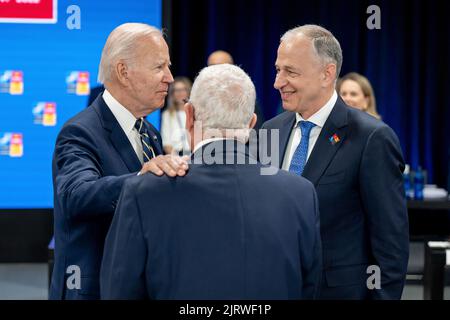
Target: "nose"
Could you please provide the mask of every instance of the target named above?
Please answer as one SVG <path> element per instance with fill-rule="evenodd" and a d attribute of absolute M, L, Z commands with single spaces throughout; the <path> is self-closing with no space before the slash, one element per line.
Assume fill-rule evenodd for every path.
<path fill-rule="evenodd" d="M 169 83 L 169 84 L 174 82 L 174 79 L 172 74 L 169 68 L 167 68 L 167 69 L 164 76 L 164 82 Z"/>
<path fill-rule="evenodd" d="M 274 88 L 278 90 L 285 86 L 287 83 L 287 82 L 284 76 L 281 71 L 277 73 L 274 84 Z"/>

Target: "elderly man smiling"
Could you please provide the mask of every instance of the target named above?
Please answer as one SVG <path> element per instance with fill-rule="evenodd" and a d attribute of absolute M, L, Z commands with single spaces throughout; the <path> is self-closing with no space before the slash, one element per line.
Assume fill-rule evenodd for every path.
<path fill-rule="evenodd" d="M 281 168 L 307 178 L 315 185 L 319 201 L 323 247 L 323 262 L 321 299 L 400 299 L 405 281 L 409 246 L 408 231 L 408 219 L 404 195 L 402 175 L 404 163 L 398 139 L 390 127 L 365 113 L 347 106 L 336 93 L 335 86 L 342 64 L 342 51 L 339 43 L 330 31 L 316 25 L 305 25 L 287 31 L 281 39 L 275 64 L 277 74 L 273 86 L 279 91 L 285 112 L 262 125 L 270 133 L 277 129 L 280 138 L 278 144 L 271 147 L 280 149 Z M 378 285 L 372 286 L 367 285 L 371 270 L 377 270 Z"/>

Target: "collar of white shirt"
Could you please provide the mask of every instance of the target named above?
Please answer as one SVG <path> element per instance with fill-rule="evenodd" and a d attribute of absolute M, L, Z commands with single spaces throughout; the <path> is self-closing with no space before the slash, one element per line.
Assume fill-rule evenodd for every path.
<path fill-rule="evenodd" d="M 108 90 L 105 89 L 102 96 L 105 102 L 117 120 L 123 131 L 128 135 L 133 129 L 135 125 L 137 119 L 133 115 L 132 113 L 121 104 L 110 94 Z"/>
<path fill-rule="evenodd" d="M 231 138 L 217 137 L 215 138 L 211 138 L 203 140 L 198 143 L 197 144 L 194 149 L 193 153 L 194 153 L 203 146 L 211 142 L 223 140 L 233 139 Z"/>
<path fill-rule="evenodd" d="M 326 104 L 321 108 L 306 121 L 308 121 L 313 123 L 318 127 L 322 129 L 331 112 L 336 102 L 338 97 L 336 91 L 334 91 L 333 94 Z M 296 123 L 294 128 L 296 128 L 298 124 L 299 121 L 304 121 L 303 117 L 298 113 L 296 113 Z"/>

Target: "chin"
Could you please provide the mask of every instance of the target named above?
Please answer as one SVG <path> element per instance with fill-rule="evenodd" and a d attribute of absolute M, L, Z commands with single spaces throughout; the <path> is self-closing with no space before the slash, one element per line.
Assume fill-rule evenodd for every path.
<path fill-rule="evenodd" d="M 154 105 L 156 105 L 157 106 L 153 109 L 159 109 L 163 107 L 164 106 L 164 102 L 166 101 L 163 100 L 161 101 L 160 101 Z"/>
<path fill-rule="evenodd" d="M 283 109 L 287 111 L 291 111 L 294 112 L 296 111 L 296 107 L 292 104 L 288 102 L 283 102 L 282 105 Z"/>

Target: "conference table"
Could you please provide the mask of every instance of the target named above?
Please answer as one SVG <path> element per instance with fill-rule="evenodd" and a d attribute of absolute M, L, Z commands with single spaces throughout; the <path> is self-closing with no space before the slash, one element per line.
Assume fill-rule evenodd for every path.
<path fill-rule="evenodd" d="M 409 219 L 410 235 L 412 239 L 429 240 L 440 240 L 450 235 L 450 200 L 447 196 L 447 198 L 418 200 L 408 200 L 407 204 Z"/>
<path fill-rule="evenodd" d="M 411 219 L 411 214 L 416 212 L 425 216 L 426 220 L 438 219 L 438 223 L 443 221 L 447 222 L 434 238 L 432 242 L 424 238 L 425 249 L 423 277 L 423 292 L 425 300 L 442 300 L 444 297 L 445 275 L 446 267 L 450 267 L 450 230 L 448 229 L 450 216 L 450 198 L 437 200 L 408 200 L 407 204 L 410 217 Z"/>
<path fill-rule="evenodd" d="M 438 200 L 408 200 L 407 202 L 408 210 L 412 209 L 425 210 L 450 210 L 450 199 L 442 199 Z"/>

